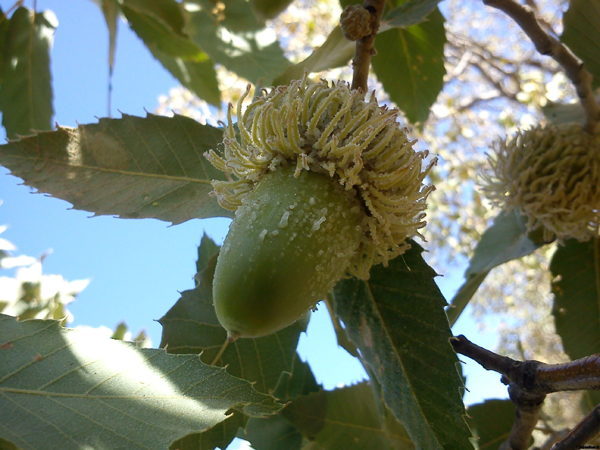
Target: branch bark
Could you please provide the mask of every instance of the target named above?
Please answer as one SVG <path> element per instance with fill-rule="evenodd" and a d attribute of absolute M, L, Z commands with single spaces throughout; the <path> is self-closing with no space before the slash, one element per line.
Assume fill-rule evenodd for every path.
<path fill-rule="evenodd" d="M 555 445 L 551 450 L 568 450 L 585 448 L 585 444 L 595 437 L 600 431 L 600 404 L 590 412 L 566 437 Z"/>
<path fill-rule="evenodd" d="M 503 375 L 501 382 L 509 385 L 509 395 L 516 407 L 516 419 L 508 439 L 502 445 L 499 450 L 527 450 L 532 431 L 538 420 L 538 414 L 542 406 L 546 394 L 554 392 L 576 390 L 600 390 L 600 354 L 596 354 L 567 363 L 559 364 L 547 364 L 534 360 L 518 361 L 502 356 L 478 346 L 470 341 L 465 336 L 461 335 L 450 339 L 451 344 L 456 352 L 475 360 L 487 370 L 493 370 Z M 553 450 L 571 450 L 580 448 L 600 433 L 600 404 L 591 412 L 563 439 L 551 448 Z"/>
<path fill-rule="evenodd" d="M 594 97 L 592 89 L 592 75 L 584 66 L 583 62 L 566 46 L 543 29 L 536 18 L 534 10 L 529 6 L 522 5 L 513 0 L 483 0 L 484 4 L 502 11 L 514 20 L 532 41 L 538 52 L 551 57 L 560 64 L 568 78 L 573 82 L 586 116 L 585 130 L 591 133 L 600 134 L 600 108 Z"/>
<path fill-rule="evenodd" d="M 362 7 L 348 6 L 342 15 L 341 25 L 345 36 L 349 39 L 356 41 L 356 45 L 355 56 L 353 62 L 353 78 L 351 86 L 352 90 L 359 89 L 366 94 L 368 87 L 368 77 L 370 66 L 371 57 L 376 54 L 374 43 L 376 35 L 380 25 L 380 21 L 385 5 L 385 0 L 365 0 Z M 365 10 L 370 15 L 369 20 L 365 21 L 365 25 L 368 29 L 361 32 L 357 35 L 355 30 L 348 29 L 357 24 L 351 15 L 365 15 Z M 355 40 L 355 35 L 360 37 Z"/>
<path fill-rule="evenodd" d="M 510 400 L 514 403 L 516 408 L 515 415 L 515 420 L 509 436 L 503 444 L 499 448 L 499 450 L 525 450 L 529 448 L 532 433 L 538 421 L 538 414 L 542 407 L 545 398 L 545 394 L 531 394 L 518 386 L 514 383 L 511 383 L 508 388 Z"/>
<path fill-rule="evenodd" d="M 486 369 L 495 371 L 503 375 L 503 380 L 505 384 L 513 383 L 531 394 L 544 394 L 563 391 L 586 390 L 600 390 L 600 353 L 566 363 L 556 364 L 546 364 L 535 360 L 517 361 L 511 358 L 499 355 L 476 345 L 470 341 L 465 336 L 461 335 L 450 339 L 451 343 L 457 353 L 462 354 L 476 361 Z"/>

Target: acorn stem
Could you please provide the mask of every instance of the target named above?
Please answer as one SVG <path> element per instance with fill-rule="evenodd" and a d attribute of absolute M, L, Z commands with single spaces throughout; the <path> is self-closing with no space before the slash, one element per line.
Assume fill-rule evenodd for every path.
<path fill-rule="evenodd" d="M 374 46 L 375 38 L 380 25 L 380 19 L 384 9 L 385 4 L 385 0 L 365 0 L 363 7 L 372 15 L 371 28 L 371 33 L 361 39 L 357 40 L 356 45 L 355 56 L 353 62 L 353 78 L 351 86 L 351 90 L 355 90 L 359 89 L 365 94 L 368 89 L 368 77 L 371 61 L 371 57 L 377 53 Z"/>
<path fill-rule="evenodd" d="M 233 334 L 233 339 L 230 338 L 231 335 L 228 333 L 227 339 L 224 342 L 219 350 L 219 351 L 210 364 L 214 366 L 222 356 L 227 347 L 229 343 L 234 341 L 236 340 L 238 336 L 234 335 Z"/>

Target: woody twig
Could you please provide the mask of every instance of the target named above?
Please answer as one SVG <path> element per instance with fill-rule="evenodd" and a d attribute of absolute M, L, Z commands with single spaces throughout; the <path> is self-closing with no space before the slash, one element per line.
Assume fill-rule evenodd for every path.
<path fill-rule="evenodd" d="M 549 56 L 559 63 L 567 76 L 571 80 L 575 87 L 586 117 L 585 130 L 591 133 L 600 134 L 600 108 L 593 94 L 592 87 L 593 76 L 584 66 L 583 62 L 564 44 L 544 30 L 536 18 L 534 9 L 529 6 L 520 4 L 514 0 L 483 0 L 484 4 L 501 10 L 514 20 L 531 40 L 540 54 Z"/>
<path fill-rule="evenodd" d="M 534 360 L 518 361 L 508 357 L 502 356 L 478 346 L 470 341 L 465 336 L 460 335 L 449 340 L 456 352 L 474 360 L 487 370 L 493 370 L 503 375 L 501 381 L 509 386 L 509 395 L 516 407 L 516 419 L 510 435 L 500 448 L 504 450 L 518 450 L 528 448 L 529 439 L 538 419 L 538 415 L 546 394 L 563 391 L 588 390 L 600 390 L 600 353 L 566 363 L 556 364 L 547 364 Z M 594 409 L 588 416 L 563 439 L 554 446 L 551 450 L 564 450 L 577 448 L 587 442 L 600 432 L 600 406 Z"/>
<path fill-rule="evenodd" d="M 341 17 L 341 24 L 342 30 L 346 38 L 352 41 L 356 41 L 356 45 L 355 56 L 353 62 L 353 78 L 351 88 L 352 90 L 359 89 L 366 94 L 367 90 L 367 84 L 371 58 L 376 52 L 374 45 L 375 37 L 379 28 L 381 16 L 385 5 L 385 0 L 365 0 L 364 5 L 353 5 L 346 7 Z"/>

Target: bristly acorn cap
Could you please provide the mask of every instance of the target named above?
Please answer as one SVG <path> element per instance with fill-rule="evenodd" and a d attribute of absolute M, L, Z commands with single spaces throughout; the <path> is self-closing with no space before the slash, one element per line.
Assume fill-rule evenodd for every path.
<path fill-rule="evenodd" d="M 549 125 L 520 131 L 516 136 L 509 140 L 496 142 L 493 154 L 489 156 L 491 168 L 483 177 L 483 190 L 492 203 L 507 210 L 518 208 L 527 218 L 527 228 L 531 230 L 544 226 L 544 239 L 549 240 L 555 235 L 560 242 L 570 238 L 584 241 L 598 235 L 600 222 L 600 137 L 586 132 L 577 124 Z"/>
<path fill-rule="evenodd" d="M 213 181 L 214 191 L 220 204 L 227 209 L 236 210 L 242 203 L 243 198 L 254 189 L 263 176 L 284 166 L 294 165 L 296 177 L 304 170 L 327 174 L 347 190 L 355 189 L 364 208 L 363 238 L 348 270 L 353 275 L 368 280 L 371 265 L 387 262 L 410 248 L 405 239 L 420 235 L 419 231 L 425 224 L 426 199 L 434 187 L 422 183 L 431 167 L 437 162 L 435 158 L 423 169 L 423 161 L 428 155 L 428 151 L 418 152 L 413 149 L 414 141 L 408 140 L 406 128 L 400 128 L 397 122 L 398 110 L 379 105 L 373 95 L 368 102 L 361 91 L 351 91 L 347 83 L 339 81 L 330 85 L 324 80 L 310 85 L 306 75 L 303 79 L 265 91 L 242 112 L 242 102 L 249 94 L 250 86 L 237 104 L 238 130 L 237 134 L 232 118 L 233 105 L 229 105 L 223 157 L 212 150 L 205 155 L 215 167 L 226 173 L 229 181 Z"/>

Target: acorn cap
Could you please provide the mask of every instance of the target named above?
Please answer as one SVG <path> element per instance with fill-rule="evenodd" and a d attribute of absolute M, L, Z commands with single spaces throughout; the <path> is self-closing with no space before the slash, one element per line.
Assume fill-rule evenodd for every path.
<path fill-rule="evenodd" d="M 506 141 L 495 142 L 493 154 L 489 155 L 490 168 L 483 176 L 482 190 L 495 206 L 508 210 L 518 208 L 528 219 L 526 226 L 530 231 L 544 226 L 544 239 L 549 240 L 554 234 L 560 242 L 572 238 L 583 241 L 598 235 L 600 220 L 600 137 L 584 131 L 579 124 L 550 125 L 519 131 L 516 136 Z"/>

